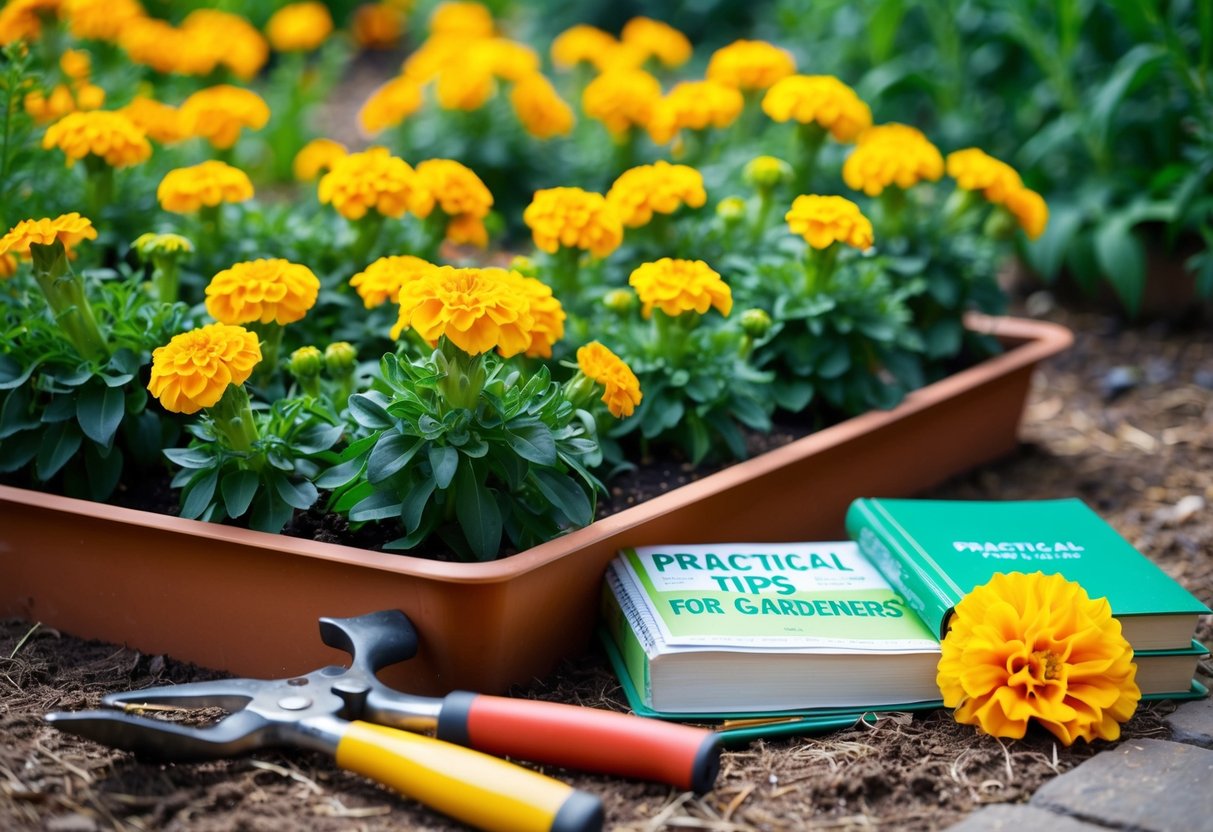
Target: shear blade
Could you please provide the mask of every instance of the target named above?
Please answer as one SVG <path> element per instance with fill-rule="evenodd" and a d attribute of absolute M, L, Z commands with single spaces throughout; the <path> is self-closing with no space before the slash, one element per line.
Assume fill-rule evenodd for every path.
<path fill-rule="evenodd" d="M 243 711 L 231 715 L 212 726 L 202 729 L 103 710 L 75 712 L 54 712 L 46 715 L 45 720 L 57 729 L 144 757 L 167 761 L 192 762 L 216 759 L 245 753 L 263 744 L 262 736 L 266 724 L 263 718 L 254 713 Z"/>

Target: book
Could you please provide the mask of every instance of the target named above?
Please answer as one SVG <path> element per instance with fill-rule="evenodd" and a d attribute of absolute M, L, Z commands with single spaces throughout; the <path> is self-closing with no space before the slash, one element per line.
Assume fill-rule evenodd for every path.
<path fill-rule="evenodd" d="M 860 549 L 938 637 L 944 637 L 950 612 L 963 596 L 998 572 L 1056 572 L 1082 585 L 1091 598 L 1106 597 L 1140 663 L 1150 651 L 1183 651 L 1191 649 L 1198 618 L 1211 610 L 1138 551 L 1080 499 L 993 502 L 863 498 L 853 501 L 846 515 L 847 532 Z"/>
<path fill-rule="evenodd" d="M 940 648 L 936 638 L 850 541 L 818 543 L 689 545 L 627 548 L 608 567 L 603 594 L 606 627 L 620 655 L 624 672 L 645 707 L 664 714 L 758 713 L 827 708 L 857 710 L 939 700 L 935 677 Z"/>

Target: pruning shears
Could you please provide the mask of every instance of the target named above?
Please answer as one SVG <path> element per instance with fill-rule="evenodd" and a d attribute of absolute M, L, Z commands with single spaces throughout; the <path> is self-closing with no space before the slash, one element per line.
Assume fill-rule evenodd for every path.
<path fill-rule="evenodd" d="M 457 691 L 439 699 L 397 692 L 376 679 L 378 670 L 410 658 L 417 652 L 418 636 L 407 616 L 396 609 L 350 618 L 320 618 L 322 642 L 351 654 L 350 667 L 328 666 L 299 677 L 275 680 L 228 679 L 107 694 L 100 710 L 49 713 L 45 720 L 58 729 L 154 759 L 190 762 L 238 755 L 269 747 L 297 747 L 330 753 L 340 767 L 371 778 L 456 819 L 490 831 L 577 832 L 602 828 L 603 814 L 599 798 L 493 755 L 661 782 L 702 793 L 712 788 L 719 768 L 719 745 L 712 731 L 597 709 Z M 142 716 L 166 707 L 220 708 L 231 713 L 214 725 L 199 728 Z"/>

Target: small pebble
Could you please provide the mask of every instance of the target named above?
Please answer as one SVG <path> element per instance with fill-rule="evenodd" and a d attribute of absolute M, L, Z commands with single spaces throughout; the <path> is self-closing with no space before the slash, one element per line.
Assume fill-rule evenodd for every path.
<path fill-rule="evenodd" d="M 1025 299 L 1025 310 L 1030 317 L 1039 318 L 1049 315 L 1056 308 L 1056 301 L 1052 293 L 1047 291 L 1042 290 L 1034 292 Z"/>
<path fill-rule="evenodd" d="M 1206 503 L 1205 498 L 1199 495 L 1187 495 L 1179 500 L 1175 505 L 1158 509 L 1154 514 L 1154 519 L 1166 525 L 1183 525 L 1205 509 Z"/>
<path fill-rule="evenodd" d="M 1100 383 L 1101 392 L 1105 400 L 1110 401 L 1137 387 L 1141 381 L 1141 371 L 1134 367 L 1120 366 L 1111 369 L 1105 373 Z"/>

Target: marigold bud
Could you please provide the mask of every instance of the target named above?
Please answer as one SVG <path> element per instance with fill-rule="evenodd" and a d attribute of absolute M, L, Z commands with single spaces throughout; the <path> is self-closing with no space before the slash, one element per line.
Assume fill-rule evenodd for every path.
<path fill-rule="evenodd" d="M 318 376 L 323 366 L 323 355 L 317 347 L 309 345 L 297 349 L 291 353 L 288 363 L 288 368 L 291 374 L 298 380 L 310 379 Z"/>
<path fill-rule="evenodd" d="M 634 292 L 624 289 L 614 289 L 606 294 L 603 299 L 603 303 L 606 308 L 611 311 L 620 314 L 624 314 L 631 311 L 635 306 L 637 298 Z"/>
<path fill-rule="evenodd" d="M 759 190 L 769 190 L 779 185 L 791 181 L 793 174 L 792 166 L 782 159 L 767 155 L 754 158 L 743 168 L 743 179 L 747 185 Z"/>
<path fill-rule="evenodd" d="M 760 339 L 768 333 L 772 325 L 772 321 L 769 315 L 763 308 L 751 308 L 744 311 L 741 316 L 741 326 L 746 335 L 753 339 Z"/>
<path fill-rule="evenodd" d="M 725 222 L 730 224 L 739 222 L 745 217 L 747 208 L 745 200 L 743 198 L 735 196 L 731 196 L 720 200 L 716 207 L 716 215 Z"/>
<path fill-rule="evenodd" d="M 357 358 L 357 350 L 351 343 L 343 341 L 329 343 L 324 352 L 324 362 L 327 372 L 335 378 L 350 373 L 354 368 Z"/>

